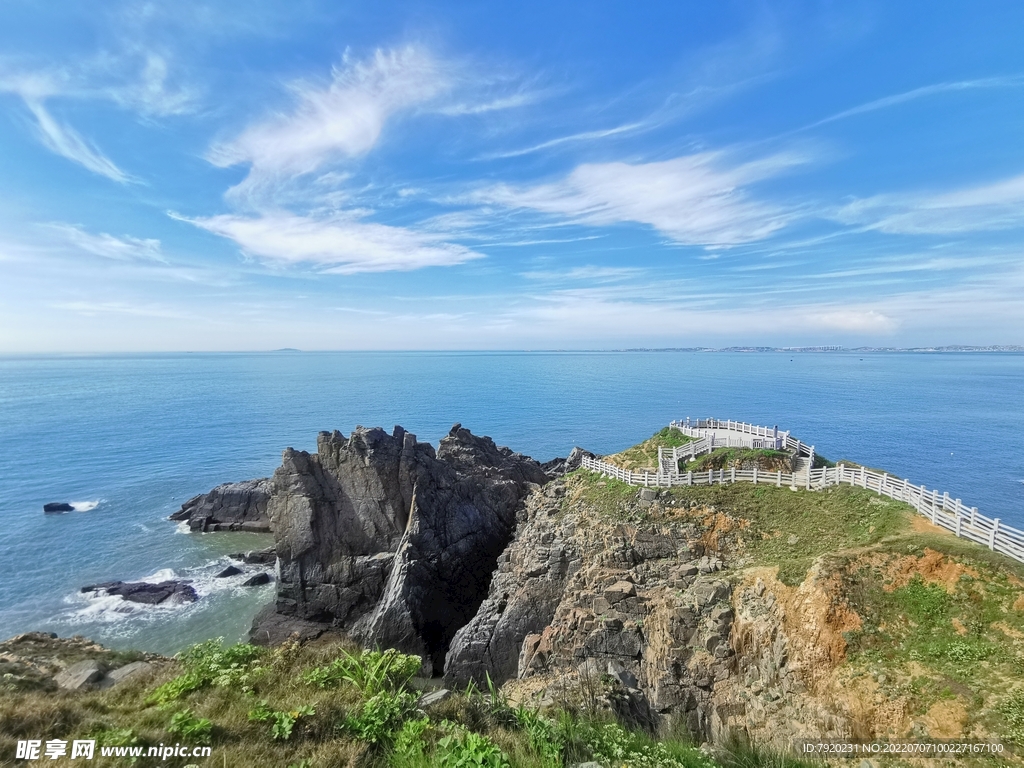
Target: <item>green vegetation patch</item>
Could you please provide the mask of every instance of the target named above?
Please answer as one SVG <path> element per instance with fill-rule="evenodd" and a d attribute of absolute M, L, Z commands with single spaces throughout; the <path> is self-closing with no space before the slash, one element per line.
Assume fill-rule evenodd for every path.
<path fill-rule="evenodd" d="M 915 715 L 924 715 L 933 704 L 944 699 L 959 699 L 969 714 L 971 724 L 1007 742 L 1024 746 L 1024 692 L 1018 686 L 1024 674 L 1024 612 L 1019 601 L 1023 594 L 1017 568 L 1006 562 L 997 562 L 981 547 L 968 547 L 952 537 L 931 537 L 927 551 L 913 536 L 887 543 L 874 557 L 853 558 L 845 567 L 845 591 L 852 607 L 862 619 L 862 629 L 847 634 L 847 657 L 854 668 L 885 680 L 883 688 L 890 697 L 906 696 Z"/>
<path fill-rule="evenodd" d="M 95 738 L 100 745 L 148 748 L 163 743 L 209 744 L 213 750 L 212 764 L 225 767 L 278 766 L 313 768 L 356 765 L 367 768 L 556 768 L 595 760 L 608 768 L 712 768 L 721 763 L 700 751 L 687 737 L 669 734 L 659 739 L 617 723 L 605 711 L 513 708 L 493 685 L 486 694 L 471 687 L 424 711 L 416 707 L 420 695 L 410 674 L 419 667 L 419 659 L 393 650 L 356 652 L 350 645 L 324 638 L 304 646 L 292 641 L 274 650 L 211 642 L 192 647 L 167 667 L 160 680 L 130 680 L 111 689 L 76 693 L 19 691 L 0 698 L 0 754 L 14 754 L 17 739 Z M 128 765 L 128 758 L 102 757 L 98 751 L 91 764 L 101 766 Z M 180 683 L 183 678 L 206 681 L 199 687 Z M 134 764 L 148 766 L 145 756 Z"/>
<path fill-rule="evenodd" d="M 734 518 L 748 521 L 749 525 L 736 533 L 745 565 L 778 566 L 780 580 L 789 585 L 800 584 L 815 558 L 850 548 L 868 546 L 906 530 L 912 515 L 916 514 L 909 505 L 883 498 L 872 492 L 844 485 L 816 491 L 792 490 L 786 487 L 738 482 L 734 484 L 674 488 L 671 495 L 684 507 L 695 501 L 700 506 L 713 506 L 717 511 Z"/>
<path fill-rule="evenodd" d="M 650 438 L 639 444 L 618 453 L 605 457 L 607 461 L 628 470 L 637 471 L 647 469 L 653 471 L 658 471 L 658 449 L 678 447 L 692 441 L 691 437 L 685 435 L 677 429 L 670 427 L 665 427 Z"/>
<path fill-rule="evenodd" d="M 761 470 L 772 472 L 792 472 L 792 458 L 790 453 L 769 449 L 733 448 L 720 448 L 689 462 L 680 461 L 680 471 L 701 472 L 733 468 L 742 469 L 757 467 Z"/>

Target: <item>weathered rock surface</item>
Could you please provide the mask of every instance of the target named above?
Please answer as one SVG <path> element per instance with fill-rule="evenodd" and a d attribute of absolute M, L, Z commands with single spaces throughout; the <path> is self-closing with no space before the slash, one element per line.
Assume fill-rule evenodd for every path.
<path fill-rule="evenodd" d="M 275 563 L 276 559 L 276 552 L 274 547 L 269 547 L 262 550 L 252 550 L 242 553 L 237 553 L 228 555 L 229 558 L 248 564 L 258 564 L 271 565 Z"/>
<path fill-rule="evenodd" d="M 108 672 L 106 678 L 113 685 L 117 685 L 129 679 L 143 675 L 150 672 L 156 668 L 153 663 L 145 661 L 136 661 L 112 670 Z"/>
<path fill-rule="evenodd" d="M 53 633 L 32 632 L 16 636 L 0 643 L 0 690 L 84 690 L 118 684 L 149 670 L 154 670 L 167 660 L 159 655 L 138 653 L 126 654 L 113 651 L 82 637 L 60 638 Z"/>
<path fill-rule="evenodd" d="M 74 511 L 74 508 L 71 504 L 63 502 L 53 502 L 51 503 L 45 503 L 43 506 L 44 513 L 60 513 Z"/>
<path fill-rule="evenodd" d="M 582 464 L 582 457 L 587 456 L 591 458 L 596 458 L 596 455 L 578 447 L 574 447 L 567 458 L 556 458 L 546 462 L 541 465 L 545 472 L 552 478 L 560 477 L 567 473 L 579 468 Z"/>
<path fill-rule="evenodd" d="M 435 451 L 399 426 L 392 433 L 359 427 L 347 438 L 338 432 L 319 434 L 317 454 L 287 449 L 275 474 L 268 510 L 274 526 L 279 575 L 277 613 L 282 616 L 342 629 L 365 643 L 395 647 L 422 657 L 439 672 L 452 635 L 472 617 L 486 593 L 497 558 L 512 536 L 517 508 L 530 490 L 549 480 L 538 462 L 494 444 L 490 438 L 474 436 L 457 423 Z M 254 625 L 253 638 L 259 640 L 266 616 Z"/>
<path fill-rule="evenodd" d="M 105 669 L 103 664 L 97 660 L 90 659 L 73 664 L 56 675 L 54 681 L 58 687 L 70 690 L 81 690 L 95 686 L 105 677 Z"/>
<path fill-rule="evenodd" d="M 242 586 L 259 586 L 268 584 L 273 580 L 267 572 L 260 572 L 242 582 Z"/>
<path fill-rule="evenodd" d="M 267 509 L 272 487 L 270 479 L 264 478 L 220 485 L 207 493 L 198 495 L 185 502 L 179 511 L 170 516 L 170 520 L 187 520 L 190 530 L 204 532 L 230 530 L 256 532 L 270 532 L 271 525 Z"/>
<path fill-rule="evenodd" d="M 446 661 L 445 684 L 456 689 L 471 679 L 481 684 L 488 674 L 497 684 L 516 679 L 528 684 L 535 679 L 552 687 L 572 686 L 576 695 L 612 684 L 600 694 L 617 713 L 652 728 L 664 714 L 683 721 L 696 734 L 710 734 L 715 687 L 729 676 L 734 654 L 729 641 L 734 612 L 730 604 L 731 585 L 715 573 L 723 566 L 720 557 L 705 557 L 705 531 L 697 515 L 653 515 L 643 523 L 600 518 L 577 498 L 577 482 L 557 480 L 527 499 L 514 540 L 501 556 L 488 596 L 475 617 L 454 637 Z M 639 489 L 634 504 L 640 509 Z"/>
<path fill-rule="evenodd" d="M 229 565 L 221 571 L 216 574 L 214 578 L 225 578 L 241 574 L 242 570 L 235 566 Z"/>
<path fill-rule="evenodd" d="M 168 580 L 159 583 L 114 581 L 84 586 L 80 589 L 81 593 L 102 591 L 109 595 L 119 596 L 128 601 L 146 604 L 158 604 L 166 602 L 194 602 L 199 598 L 193 587 L 186 581 Z"/>

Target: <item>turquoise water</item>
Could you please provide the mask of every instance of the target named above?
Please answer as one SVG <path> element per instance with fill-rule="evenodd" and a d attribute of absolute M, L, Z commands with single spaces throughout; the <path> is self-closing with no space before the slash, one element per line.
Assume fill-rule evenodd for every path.
<path fill-rule="evenodd" d="M 639 352 L 631 353 L 300 353 L 0 358 L 0 636 L 33 629 L 91 636 L 111 645 L 169 652 L 210 636 L 242 637 L 255 610 L 273 596 L 273 587 L 247 589 L 210 578 L 227 563 L 225 553 L 262 546 L 267 539 L 243 534 L 186 535 L 165 518 L 187 498 L 223 482 L 270 475 L 286 445 L 313 451 L 318 430 L 399 424 L 434 444 L 455 422 L 544 461 L 578 446 L 600 453 L 614 452 L 642 440 L 674 418 L 713 416 L 781 426 L 832 459 L 850 458 L 950 493 L 987 514 L 1024 529 L 1024 354 L 762 354 Z M 133 608 L 116 599 L 88 600 L 77 594 L 81 585 L 102 580 L 170 577 L 192 578 L 203 599 L 185 608 Z M 47 501 L 73 501 L 84 511 L 44 516 L 40 508 Z"/>

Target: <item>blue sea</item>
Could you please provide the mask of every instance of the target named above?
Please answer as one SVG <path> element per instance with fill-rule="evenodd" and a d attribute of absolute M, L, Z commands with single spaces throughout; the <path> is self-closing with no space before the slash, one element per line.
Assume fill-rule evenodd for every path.
<path fill-rule="evenodd" d="M 238 580 L 213 579 L 229 553 L 268 545 L 268 538 L 249 534 L 186 535 L 165 518 L 187 499 L 220 483 L 271 475 L 285 446 L 314 451 L 317 431 L 400 424 L 435 445 L 455 422 L 540 460 L 566 455 L 575 444 L 602 454 L 617 451 L 646 438 L 675 418 L 715 416 L 781 427 L 832 459 L 849 458 L 945 491 L 987 514 L 1024 529 L 1024 355 L 996 353 L 929 354 L 608 352 L 599 353 L 279 353 L 0 358 L 0 636 L 33 630 L 86 635 L 109 645 L 169 653 L 207 637 L 243 638 L 254 613 L 273 597 L 273 587 L 242 588 Z M 202 599 L 188 606 L 138 607 L 115 598 L 86 598 L 79 587 L 104 580 L 158 580 L 171 577 L 191 579 Z M 72 501 L 76 512 L 44 516 L 41 505 L 51 501 Z"/>

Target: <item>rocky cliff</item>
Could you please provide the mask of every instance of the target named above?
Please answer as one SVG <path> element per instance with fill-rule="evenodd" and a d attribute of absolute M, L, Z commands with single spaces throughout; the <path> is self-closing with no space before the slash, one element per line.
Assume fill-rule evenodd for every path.
<path fill-rule="evenodd" d="M 595 689 L 601 679 L 613 678 L 620 689 L 619 709 L 653 728 L 662 714 L 677 716 L 696 733 L 708 733 L 714 687 L 728 677 L 733 662 L 729 639 L 734 613 L 729 603 L 733 588 L 718 575 L 723 560 L 708 551 L 707 530 L 697 515 L 654 514 L 641 521 L 603 518 L 585 497 L 579 477 L 556 481 L 528 500 L 513 543 L 502 555 L 486 601 L 475 616 L 454 638 L 446 663 L 446 683 L 461 687 L 470 679 L 480 683 L 488 676 L 500 684 L 517 679 L 527 689 L 544 691 L 542 698 L 577 697 Z M 654 489 L 643 494 L 655 499 Z"/>
<path fill-rule="evenodd" d="M 394 647 L 423 658 L 425 674 L 442 674 L 450 689 L 496 682 L 515 700 L 575 709 L 607 709 L 650 730 L 677 724 L 713 744 L 747 740 L 786 752 L 797 738 L 989 737 L 1004 732 L 1024 708 L 1024 690 L 1007 685 L 1024 661 L 1024 568 L 924 524 L 907 506 L 849 486 L 814 491 L 745 484 L 662 489 L 637 488 L 576 469 L 582 452 L 543 465 L 455 425 L 435 450 L 399 427 L 319 434 L 316 454 L 288 449 L 270 482 L 266 511 L 275 530 L 278 577 L 277 600 L 254 624 L 253 639 L 266 644 L 336 629 L 367 646 Z"/>
<path fill-rule="evenodd" d="M 302 632 L 319 625 L 343 630 L 368 645 L 390 646 L 423 657 L 430 672 L 440 672 L 451 637 L 473 616 L 486 594 L 497 558 L 513 536 L 517 508 L 530 491 L 549 479 L 537 461 L 495 445 L 490 438 L 474 436 L 457 423 L 435 450 L 398 426 L 390 435 L 378 428 L 358 428 L 347 438 L 339 432 L 319 434 L 317 454 L 287 449 L 273 479 L 268 511 L 273 524 L 278 558 L 278 594 L 273 613 L 259 617 L 252 633 L 255 640 L 273 640 L 297 627 Z"/>

